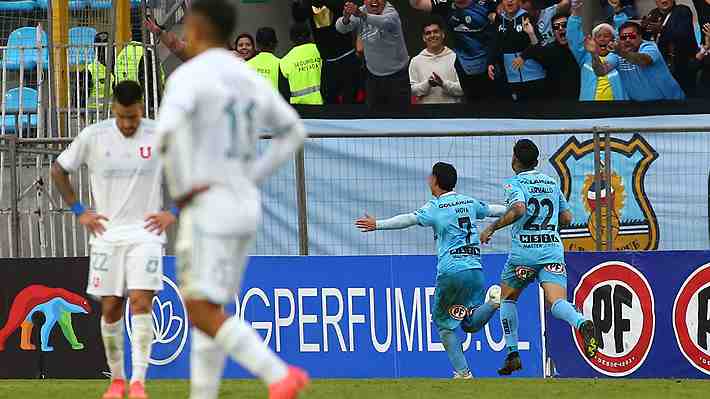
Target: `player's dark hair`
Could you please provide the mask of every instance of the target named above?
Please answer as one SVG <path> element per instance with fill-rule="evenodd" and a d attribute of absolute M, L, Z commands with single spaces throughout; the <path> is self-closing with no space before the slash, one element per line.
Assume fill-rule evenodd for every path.
<path fill-rule="evenodd" d="M 443 190 L 452 191 L 456 185 L 457 181 L 457 172 L 453 165 L 447 163 L 439 162 L 433 166 L 432 171 L 432 175 L 436 177 L 438 186 Z"/>
<path fill-rule="evenodd" d="M 526 139 L 522 139 L 517 141 L 514 147 L 514 153 L 515 157 L 520 163 L 524 168 L 529 169 L 535 168 L 538 164 L 539 150 L 533 141 Z"/>
<path fill-rule="evenodd" d="M 626 21 L 619 27 L 618 31 L 619 33 L 623 30 L 627 28 L 633 28 L 636 32 L 638 35 L 642 34 L 642 28 L 640 24 L 632 21 Z"/>
<path fill-rule="evenodd" d="M 443 19 L 438 15 L 431 15 L 423 22 L 421 30 L 423 34 L 425 28 L 432 25 L 437 25 L 441 31 L 445 34 L 446 26 L 446 25 Z"/>
<path fill-rule="evenodd" d="M 190 8 L 190 12 L 197 14 L 203 17 L 208 21 L 216 36 L 215 39 L 227 44 L 236 28 L 237 20 L 237 11 L 232 2 L 225 0 L 192 0 Z"/>
<path fill-rule="evenodd" d="M 278 43 L 277 37 L 276 33 L 274 29 L 270 27 L 262 27 L 257 30 L 256 35 L 256 42 L 257 46 L 261 51 L 266 50 L 273 51 L 276 47 Z"/>
<path fill-rule="evenodd" d="M 118 83 L 113 90 L 113 101 L 125 106 L 131 106 L 140 103 L 143 98 L 143 92 L 142 88 L 138 82 L 130 80 L 125 80 Z"/>

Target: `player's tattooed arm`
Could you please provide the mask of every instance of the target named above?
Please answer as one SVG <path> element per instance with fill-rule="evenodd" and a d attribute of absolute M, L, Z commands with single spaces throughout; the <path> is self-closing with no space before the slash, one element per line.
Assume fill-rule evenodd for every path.
<path fill-rule="evenodd" d="M 484 230 L 480 235 L 480 239 L 482 243 L 488 243 L 495 232 L 496 231 L 505 227 L 513 223 L 525 214 L 526 210 L 526 205 L 522 202 L 516 202 L 510 206 L 503 216 L 502 216 Z"/>
<path fill-rule="evenodd" d="M 567 226 L 571 224 L 572 223 L 573 215 L 571 211 L 569 210 L 565 210 L 559 214 L 559 224 L 562 226 Z"/>
<path fill-rule="evenodd" d="M 70 205 L 76 204 L 79 202 L 69 179 L 69 175 L 59 163 L 55 161 L 52 166 L 51 173 L 52 180 L 65 202 Z M 109 220 L 105 216 L 98 214 L 91 210 L 86 210 L 77 215 L 79 223 L 84 226 L 94 235 L 100 235 L 105 232 L 105 228 L 102 222 Z"/>

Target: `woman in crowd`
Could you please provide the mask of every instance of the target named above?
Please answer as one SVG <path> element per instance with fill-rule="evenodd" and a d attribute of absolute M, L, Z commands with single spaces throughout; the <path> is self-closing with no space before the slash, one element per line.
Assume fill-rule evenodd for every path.
<path fill-rule="evenodd" d="M 254 39 L 251 34 L 247 33 L 241 33 L 236 39 L 234 45 L 234 50 L 237 56 L 245 61 L 247 61 L 254 57 L 256 54 L 255 44 Z"/>

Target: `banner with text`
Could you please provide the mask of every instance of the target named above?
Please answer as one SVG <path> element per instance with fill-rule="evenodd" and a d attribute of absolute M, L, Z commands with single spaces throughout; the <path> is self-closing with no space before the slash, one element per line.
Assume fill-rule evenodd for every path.
<path fill-rule="evenodd" d="M 563 377 L 630 377 L 653 378 L 709 378 L 710 369 L 710 251 L 661 251 L 655 252 L 567 253 L 568 295 L 585 315 L 593 319 L 598 328 L 599 352 L 592 360 L 582 356 L 582 338 L 565 323 L 547 316 L 547 350 L 555 365 L 557 375 Z"/>
<path fill-rule="evenodd" d="M 272 349 L 287 361 L 305 368 L 316 378 L 346 378 L 451 377 L 452 370 L 431 318 L 434 291 L 436 258 L 431 256 L 373 256 L 369 257 L 253 257 L 244 280 L 243 289 L 228 310 L 251 322 Z M 183 301 L 175 285 L 174 258 L 165 258 L 165 289 L 154 301 L 153 312 L 156 325 L 156 333 L 149 372 L 149 378 L 187 378 L 189 374 L 189 328 Z M 542 377 L 541 329 L 538 290 L 530 289 L 519 302 L 520 316 L 520 347 L 525 367 L 520 377 Z M 497 314 L 483 331 L 464 337 L 464 349 L 474 374 L 481 377 L 492 377 L 505 356 L 499 318 Z M 484 256 L 488 286 L 499 281 L 499 271 L 505 261 L 505 255 Z M 225 378 L 241 378 L 249 375 L 234 363 L 229 363 L 225 372 Z"/>

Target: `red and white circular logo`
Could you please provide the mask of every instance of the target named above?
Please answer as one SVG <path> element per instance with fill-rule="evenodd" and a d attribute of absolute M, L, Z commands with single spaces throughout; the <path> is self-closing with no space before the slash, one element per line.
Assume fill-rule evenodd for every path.
<path fill-rule="evenodd" d="M 710 262 L 700 267 L 686 279 L 676 297 L 673 310 L 673 325 L 677 342 L 680 350 L 688 361 L 697 369 L 710 376 Z"/>
<path fill-rule="evenodd" d="M 585 316 L 593 320 L 598 332 L 598 353 L 593 359 L 588 359 L 584 354 L 584 342 L 582 336 L 573 329 L 573 336 L 580 354 L 592 368 L 605 375 L 619 377 L 631 374 L 643 364 L 651 348 L 655 330 L 655 304 L 651 287 L 643 274 L 631 265 L 618 261 L 611 261 L 600 264 L 588 271 L 581 279 L 574 292 L 574 304 L 581 310 Z"/>

